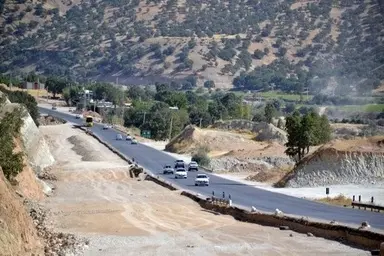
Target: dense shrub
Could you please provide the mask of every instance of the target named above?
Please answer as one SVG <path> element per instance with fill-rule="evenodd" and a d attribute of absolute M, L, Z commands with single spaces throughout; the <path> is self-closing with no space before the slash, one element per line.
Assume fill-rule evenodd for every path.
<path fill-rule="evenodd" d="M 12 91 L 8 90 L 3 87 L 0 87 L 0 91 L 1 91 L 6 94 L 9 100 L 13 103 L 18 103 L 24 105 L 37 126 L 39 126 L 38 120 L 39 116 L 38 105 L 37 107 L 37 102 L 34 97 L 25 92 L 21 91 Z"/>
<path fill-rule="evenodd" d="M 209 166 L 210 162 L 210 159 L 207 154 L 208 150 L 207 148 L 202 147 L 201 149 L 200 147 L 196 153 L 192 155 L 192 161 L 196 161 L 199 165 L 204 166 Z"/>
<path fill-rule="evenodd" d="M 14 153 L 15 144 L 13 139 L 19 134 L 22 123 L 22 119 L 23 111 L 21 107 L 11 112 L 5 113 L 0 121 L 0 166 L 2 169 L 6 178 L 10 180 L 23 170 L 23 156 L 22 152 Z M 4 103 L 6 97 L 3 97 L 0 102 Z M 1 109 L 3 104 L 0 104 L 0 109 Z"/>

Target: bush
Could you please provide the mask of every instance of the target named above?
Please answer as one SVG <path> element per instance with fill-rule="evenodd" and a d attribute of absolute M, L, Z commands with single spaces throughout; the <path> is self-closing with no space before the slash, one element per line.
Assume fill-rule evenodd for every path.
<path fill-rule="evenodd" d="M 39 126 L 38 120 L 39 116 L 38 105 L 37 107 L 37 102 L 34 97 L 25 92 L 21 91 L 10 91 L 4 88 L 5 87 L 0 87 L 0 91 L 1 91 L 6 94 L 9 100 L 13 103 L 18 103 L 24 105 L 37 126 Z"/>
<path fill-rule="evenodd" d="M 192 155 L 192 161 L 196 161 L 200 166 L 209 166 L 210 162 L 210 159 L 207 154 L 208 150 L 207 148 L 202 147 L 201 149 L 200 147 L 196 153 Z"/>
<path fill-rule="evenodd" d="M 14 139 L 19 133 L 23 122 L 22 119 L 23 111 L 20 107 L 12 112 L 5 113 L 3 117 L 0 121 L 0 146 L 0 165 L 3 171 L 6 178 L 11 181 L 17 174 L 23 170 L 23 156 L 22 152 L 14 153 L 15 144 Z M 4 104 L 4 98 L 0 99 Z"/>

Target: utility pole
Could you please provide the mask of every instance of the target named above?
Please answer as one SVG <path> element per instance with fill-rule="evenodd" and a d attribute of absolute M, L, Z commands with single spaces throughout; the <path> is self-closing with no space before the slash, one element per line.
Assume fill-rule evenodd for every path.
<path fill-rule="evenodd" d="M 173 113 L 171 113 L 170 130 L 169 128 L 169 141 L 171 141 L 172 136 L 172 132 L 173 118 Z"/>
<path fill-rule="evenodd" d="M 124 126 L 124 116 L 125 110 L 125 106 L 123 103 L 122 108 L 122 112 L 121 110 L 122 114 L 122 118 L 120 119 L 122 119 L 122 123 Z"/>
<path fill-rule="evenodd" d="M 84 111 L 86 111 L 86 91 L 84 87 L 83 88 L 83 92 L 84 104 L 83 102 L 84 106 L 83 107 Z"/>
<path fill-rule="evenodd" d="M 143 115 L 143 124 L 141 125 L 144 125 L 146 120 L 146 112 L 144 112 Z"/>
<path fill-rule="evenodd" d="M 169 141 L 170 141 L 172 137 L 172 133 L 173 119 L 173 112 L 172 110 L 178 110 L 180 109 L 176 106 L 177 107 L 169 107 L 169 109 L 171 109 L 171 119 L 170 123 L 169 136 Z"/>

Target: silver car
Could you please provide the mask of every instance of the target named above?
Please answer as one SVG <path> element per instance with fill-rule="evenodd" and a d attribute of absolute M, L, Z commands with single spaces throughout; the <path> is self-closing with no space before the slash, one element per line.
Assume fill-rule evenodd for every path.
<path fill-rule="evenodd" d="M 116 140 L 123 140 L 123 138 L 121 134 L 117 134 L 116 136 Z"/>

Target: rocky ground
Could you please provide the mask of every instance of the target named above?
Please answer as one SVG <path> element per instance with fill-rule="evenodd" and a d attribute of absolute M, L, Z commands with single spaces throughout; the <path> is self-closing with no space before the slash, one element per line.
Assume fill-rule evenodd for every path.
<path fill-rule="evenodd" d="M 93 139 L 78 130 L 72 128 L 67 124 L 41 127 L 42 132 L 49 143 L 52 153 L 57 161 L 44 175 L 55 188 L 54 193 L 44 201 L 43 205 L 50 214 L 38 213 L 35 219 L 52 224 L 55 228 L 54 243 L 49 243 L 49 248 L 55 248 L 55 244 L 71 244 L 73 248 L 78 248 L 75 244 L 86 243 L 84 255 L 226 255 L 306 255 L 310 253 L 320 255 L 370 255 L 366 252 L 351 248 L 335 242 L 292 232 L 281 231 L 274 228 L 239 222 L 228 216 L 224 216 L 201 209 L 196 203 L 185 197 L 180 196 L 180 191 L 170 191 L 152 182 L 130 177 L 127 164 Z M 62 242 L 62 233 L 71 233 L 86 240 L 77 241 L 70 235 Z M 79 251 L 72 254 L 76 255 L 81 252 Z"/>

